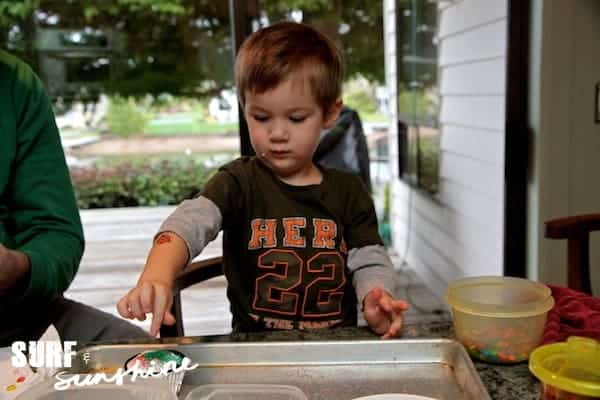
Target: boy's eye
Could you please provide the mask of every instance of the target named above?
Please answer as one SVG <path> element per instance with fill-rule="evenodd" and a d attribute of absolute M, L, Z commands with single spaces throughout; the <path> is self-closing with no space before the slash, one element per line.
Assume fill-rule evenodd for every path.
<path fill-rule="evenodd" d="M 306 118 L 305 116 L 290 116 L 289 118 L 291 122 L 298 123 L 303 122 Z"/>
<path fill-rule="evenodd" d="M 264 122 L 268 120 L 269 118 L 268 116 L 262 115 L 253 115 L 253 117 L 256 121 L 260 122 Z"/>

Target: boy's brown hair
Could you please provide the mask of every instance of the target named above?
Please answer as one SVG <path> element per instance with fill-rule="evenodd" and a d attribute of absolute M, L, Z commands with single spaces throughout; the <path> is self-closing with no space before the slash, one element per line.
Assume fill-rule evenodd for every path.
<path fill-rule="evenodd" d="M 237 54 L 235 69 L 237 90 L 242 107 L 245 103 L 245 95 L 246 91 L 260 94 L 274 88 L 295 72 L 301 72 L 308 81 L 315 99 L 325 114 L 341 95 L 341 89 L 343 73 L 343 63 L 341 53 L 331 40 L 313 28 L 303 24 L 292 22 L 280 22 L 255 32 L 244 41 Z"/>

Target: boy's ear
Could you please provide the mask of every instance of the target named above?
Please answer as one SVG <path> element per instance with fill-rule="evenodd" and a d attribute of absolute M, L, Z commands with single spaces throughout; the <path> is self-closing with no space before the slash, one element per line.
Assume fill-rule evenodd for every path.
<path fill-rule="evenodd" d="M 327 114 L 324 119 L 324 129 L 328 129 L 333 127 L 338 118 L 343 107 L 343 102 L 341 98 L 338 98 L 330 108 Z"/>

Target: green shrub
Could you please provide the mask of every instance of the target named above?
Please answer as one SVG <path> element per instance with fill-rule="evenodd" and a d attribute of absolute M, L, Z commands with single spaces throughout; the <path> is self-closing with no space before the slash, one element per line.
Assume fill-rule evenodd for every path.
<path fill-rule="evenodd" d="M 343 100 L 344 104 L 358 112 L 363 121 L 375 121 L 382 122 L 387 121 L 387 118 L 378 111 L 377 102 L 375 95 L 375 82 L 370 82 L 363 77 L 359 77 L 345 82 L 343 89 Z"/>
<path fill-rule="evenodd" d="M 173 205 L 193 196 L 201 190 L 205 183 L 215 170 L 214 168 L 206 168 L 201 163 L 190 160 L 180 162 L 165 160 L 155 162 L 136 164 L 125 162 L 114 166 L 102 167 L 76 167 L 71 170 L 71 175 L 77 198 L 79 208 L 83 209 L 140 206 Z"/>
<path fill-rule="evenodd" d="M 149 117 L 139 108 L 133 98 L 123 98 L 119 96 L 111 97 L 106 116 L 106 121 L 110 131 L 114 135 L 122 137 L 126 137 L 143 134 L 149 121 Z"/>
<path fill-rule="evenodd" d="M 345 94 L 344 97 L 344 103 L 350 107 L 363 113 L 373 113 L 377 111 L 375 99 L 372 94 L 365 90 L 357 90 L 352 92 Z"/>

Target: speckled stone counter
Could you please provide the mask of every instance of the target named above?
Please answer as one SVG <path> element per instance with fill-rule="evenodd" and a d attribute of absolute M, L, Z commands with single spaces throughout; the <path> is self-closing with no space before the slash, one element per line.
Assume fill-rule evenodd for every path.
<path fill-rule="evenodd" d="M 539 384 L 529 371 L 526 362 L 510 365 L 498 365 L 474 361 L 475 366 L 492 399 L 497 400 L 538 400 L 540 391 Z M 357 328 L 344 328 L 329 330 L 299 331 L 285 331 L 250 333 L 238 333 L 227 335 L 203 337 L 192 337 L 156 340 L 163 343 L 178 342 L 192 343 L 197 342 L 243 342 L 250 341 L 254 342 L 273 341 L 306 341 L 315 340 L 319 341 L 332 340 L 380 340 L 367 328 L 359 327 Z M 402 338 L 454 338 L 452 323 L 444 318 L 439 319 L 441 320 L 408 324 L 404 328 Z M 127 343 L 141 343 L 137 339 Z"/>
<path fill-rule="evenodd" d="M 498 365 L 476 361 L 474 361 L 475 366 L 492 399 L 497 400 L 539 400 L 539 384 L 529 371 L 527 362 L 510 365 Z M 244 334 L 234 334 L 223 337 L 214 340 L 239 341 L 274 341 L 297 340 L 337 340 L 378 339 L 368 328 L 342 328 L 342 329 L 305 332 L 275 332 Z M 451 322 L 441 321 L 439 322 L 427 322 L 416 324 L 408 324 L 404 329 L 403 338 L 453 338 L 453 328 Z"/>

